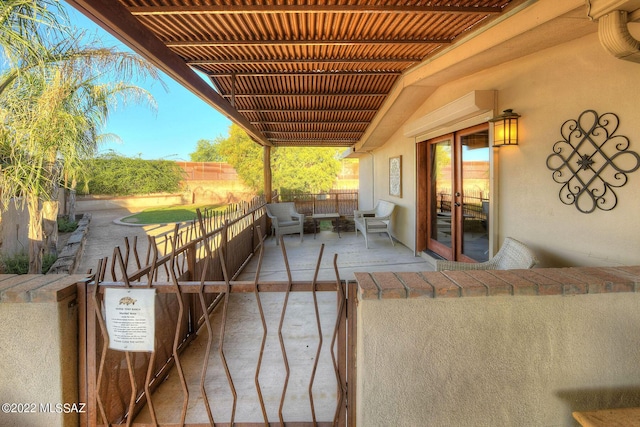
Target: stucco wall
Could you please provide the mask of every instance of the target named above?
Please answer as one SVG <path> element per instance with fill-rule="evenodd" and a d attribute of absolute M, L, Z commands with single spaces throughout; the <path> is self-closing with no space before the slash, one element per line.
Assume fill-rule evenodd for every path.
<path fill-rule="evenodd" d="M 640 122 L 636 119 L 640 114 L 640 87 L 637 83 L 640 72 L 640 64 L 619 60 L 610 55 L 603 49 L 595 33 L 457 80 L 439 87 L 425 103 L 407 119 L 409 123 L 475 90 L 497 90 L 498 101 L 496 111 L 512 108 L 520 114 L 520 146 L 494 149 L 495 190 L 492 195 L 497 220 L 494 237 L 498 243 L 507 235 L 525 242 L 535 250 L 544 266 L 591 265 L 629 265 L 640 259 L 640 217 L 637 213 L 640 206 L 640 171 L 630 174 L 627 185 L 615 190 L 618 196 L 617 206 L 611 211 L 597 210 L 590 214 L 580 213 L 574 206 L 563 204 L 559 198 L 560 185 L 553 181 L 546 162 L 554 143 L 561 139 L 560 128 L 567 119 L 576 119 L 585 110 L 593 109 L 600 114 L 614 112 L 620 119 L 619 134 L 629 137 L 631 150 L 640 152 Z M 415 138 L 405 138 L 400 130 L 380 149 L 375 151 L 377 169 L 375 187 L 381 196 L 388 192 L 388 174 L 384 166 L 390 156 L 403 154 L 404 195 L 401 201 L 401 220 L 396 222 L 396 237 L 409 247 L 414 248 L 415 164 Z"/>
<path fill-rule="evenodd" d="M 17 208 L 15 204 L 11 203 L 6 211 L 4 211 L 0 217 L 0 247 L 3 255 L 8 256 L 19 253 L 27 253 L 29 244 L 28 233 L 28 215 L 25 216 L 26 208 Z"/>
<path fill-rule="evenodd" d="M 415 187 L 416 183 L 415 174 L 415 146 L 412 140 L 410 144 L 388 144 L 375 151 L 374 161 L 375 177 L 374 192 L 376 200 L 383 199 L 396 204 L 393 223 L 393 236 L 411 249 L 415 249 Z M 390 196 L 389 191 L 389 158 L 402 156 L 402 197 Z"/>
<path fill-rule="evenodd" d="M 195 204 L 215 203 L 228 204 L 237 203 L 250 200 L 257 195 L 240 181 L 216 181 L 192 180 L 188 182 L 188 189 L 191 199 L 189 202 Z"/>
<path fill-rule="evenodd" d="M 640 328 L 640 295 L 632 293 L 567 296 L 511 296 L 484 298 L 442 298 L 363 300 L 358 304 L 358 426 L 381 426 L 573 426 L 571 411 L 640 405 Z"/>
<path fill-rule="evenodd" d="M 3 406 L 0 412 L 0 424 L 4 427 L 47 426 L 73 427 L 79 425 L 79 418 L 87 409 L 78 397 L 78 307 L 76 303 L 75 284 L 82 276 L 22 276 L 0 275 L 0 365 L 0 399 Z"/>
<path fill-rule="evenodd" d="M 640 206 L 640 173 L 630 173 L 628 184 L 614 191 L 618 194 L 618 205 L 611 211 L 597 210 L 590 214 L 580 213 L 575 207 L 561 204 L 558 193 L 561 186 L 551 179 L 551 172 L 546 166 L 546 158 L 551 154 L 553 144 L 560 139 L 560 127 L 567 119 L 576 119 L 585 110 L 592 109 L 601 114 L 613 111 L 620 119 L 619 134 L 628 136 L 633 151 L 640 152 L 640 123 L 636 119 L 640 113 L 638 77 L 640 73 L 640 64 L 618 60 L 607 54 L 593 35 L 545 52 L 539 56 L 528 58 L 513 65 L 511 79 L 500 88 L 500 107 L 512 106 L 523 114 L 522 129 L 522 145 L 514 150 L 500 150 L 499 184 L 500 192 L 499 214 L 500 218 L 499 229 L 501 236 L 518 235 L 536 248 L 544 265 L 622 265 L 636 263 L 640 256 L 640 217 L 637 213 Z"/>
<path fill-rule="evenodd" d="M 373 209 L 375 204 L 376 190 L 376 185 L 379 181 L 375 179 L 374 160 L 374 156 L 369 155 L 359 157 L 359 167 L 360 169 L 358 195 L 360 209 Z"/>
<path fill-rule="evenodd" d="M 126 208 L 133 212 L 139 211 L 145 208 L 158 207 L 181 204 L 185 202 L 183 194 L 169 194 L 165 195 L 137 196 L 126 197 L 90 196 L 78 197 L 76 201 L 76 210 L 79 212 L 89 212 L 122 208 Z"/>

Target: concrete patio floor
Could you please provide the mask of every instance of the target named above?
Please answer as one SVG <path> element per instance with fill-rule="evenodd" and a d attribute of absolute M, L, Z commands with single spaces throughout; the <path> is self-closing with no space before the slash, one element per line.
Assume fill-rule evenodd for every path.
<path fill-rule="evenodd" d="M 220 352 L 220 340 L 223 311 L 222 303 L 210 316 L 212 327 L 212 342 L 209 348 L 206 327 L 201 328 L 196 339 L 184 350 L 180 357 L 188 390 L 188 406 L 185 422 L 203 425 L 209 422 L 201 386 L 203 371 L 205 365 L 204 387 L 214 421 L 218 423 L 230 423 L 233 415 L 236 423 L 264 423 L 255 380 L 259 358 L 262 353 L 259 377 L 260 389 L 269 423 L 277 423 L 280 416 L 279 409 L 282 404 L 282 418 L 287 422 L 312 421 L 309 388 L 320 340 L 316 322 L 313 300 L 310 293 L 295 292 L 290 295 L 283 321 L 282 333 L 289 373 L 284 401 L 281 404 L 286 376 L 285 364 L 278 335 L 278 327 L 283 311 L 284 293 L 264 292 L 259 295 L 267 326 L 265 346 L 261 354 L 263 330 L 255 294 L 230 294 L 228 304 L 228 314 L 225 324 L 223 349 L 233 386 L 233 390 L 227 378 Z M 322 343 L 312 388 L 315 417 L 319 423 L 333 420 L 337 406 L 337 381 L 331 357 L 331 344 L 337 312 L 335 292 L 321 292 L 317 294 L 319 316 L 322 327 Z M 159 424 L 179 423 L 185 396 L 175 367 L 153 395 L 154 407 Z M 148 408 L 143 408 L 135 423 L 152 423 Z M 234 407 L 233 391 L 237 395 Z"/>
<path fill-rule="evenodd" d="M 413 271 L 434 271 L 433 265 L 424 258 L 414 255 L 413 251 L 398 242 L 393 247 L 386 234 L 370 235 L 369 250 L 365 246 L 364 238 L 359 232 L 357 238 L 354 231 L 344 231 L 339 234 L 333 231 L 320 231 L 314 238 L 314 234 L 305 234 L 302 243 L 298 235 L 283 236 L 293 280 L 312 280 L 321 245 L 325 245 L 318 280 L 334 280 L 333 256 L 337 254 L 337 262 L 340 278 L 344 280 L 354 280 L 354 272 L 365 272 L 390 271 L 394 272 Z M 143 226 L 122 225 L 117 219 L 132 214 L 126 208 L 93 212 L 86 244 L 78 273 L 84 273 L 91 269 L 95 270 L 99 259 L 113 256 L 113 251 L 116 246 L 123 248 L 124 238 L 128 237 L 132 242 L 137 235 L 140 254 L 146 252 L 147 236 L 155 236 L 173 230 L 173 225 Z M 281 247 L 277 245 L 275 237 L 271 236 L 266 238 L 264 258 L 260 277 L 260 281 L 286 281 L 287 277 Z M 252 259 L 237 280 L 254 280 L 258 260 L 257 256 Z"/>
<path fill-rule="evenodd" d="M 314 234 L 305 234 L 302 243 L 298 235 L 288 235 L 283 237 L 293 281 L 312 280 L 322 245 L 324 246 L 321 265 L 317 280 L 334 280 L 336 276 L 333 264 L 334 255 L 337 255 L 337 263 L 340 280 L 354 280 L 354 272 L 399 272 L 434 271 L 433 265 L 424 258 L 417 256 L 405 246 L 397 242 L 393 247 L 386 234 L 370 235 L 369 250 L 365 246 L 364 238 L 359 232 L 357 237 L 354 232 L 341 232 L 339 238 L 338 233 L 331 231 L 320 231 L 314 239 Z M 266 238 L 263 263 L 260 275 L 260 281 L 286 281 L 287 277 L 282 249 L 276 242 L 275 236 Z M 257 255 L 247 266 L 239 277 L 238 280 L 253 280 L 258 263 Z"/>

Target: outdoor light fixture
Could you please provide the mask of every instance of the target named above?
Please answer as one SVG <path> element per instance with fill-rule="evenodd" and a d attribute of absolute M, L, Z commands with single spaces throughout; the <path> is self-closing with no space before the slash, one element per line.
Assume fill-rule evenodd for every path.
<path fill-rule="evenodd" d="M 494 140 L 493 147 L 518 145 L 518 119 L 521 115 L 514 113 L 512 109 L 505 109 L 502 114 L 488 121 L 494 123 Z"/>

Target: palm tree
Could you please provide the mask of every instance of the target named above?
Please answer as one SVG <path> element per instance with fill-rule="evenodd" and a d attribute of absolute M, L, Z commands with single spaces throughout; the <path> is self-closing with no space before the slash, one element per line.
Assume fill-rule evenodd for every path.
<path fill-rule="evenodd" d="M 37 0 L 7 0 L 0 9 L 2 22 L 13 25 L 0 38 L 7 68 L 1 70 L 0 79 L 0 200 L 5 209 L 11 201 L 26 204 L 29 214 L 29 273 L 41 272 L 42 256 L 46 246 L 55 248 L 57 208 L 56 200 L 58 186 L 75 182 L 84 169 L 85 162 L 93 157 L 102 138 L 101 131 L 112 110 L 130 101 L 145 102 L 153 107 L 155 102 L 147 91 L 128 83 L 138 76 L 158 78 L 156 69 L 137 55 L 97 46 L 96 41 L 83 45 L 84 34 L 71 30 L 63 23 L 58 22 L 48 9 L 54 3 Z M 42 25 L 49 26 L 48 37 L 29 37 L 29 29 L 40 35 Z M 45 223 L 46 236 L 43 233 L 43 206 L 50 207 Z M 52 241 L 49 245 L 45 244 L 45 236 Z"/>
<path fill-rule="evenodd" d="M 59 33 L 58 19 L 66 20 L 67 18 L 63 8 L 58 7 L 57 0 L 3 0 L 0 4 L 0 43 L 2 57 L 8 65 L 7 70 L 3 70 L 3 78 L 0 82 L 0 93 L 4 91 L 9 84 L 17 78 L 22 69 L 31 69 L 45 62 L 44 57 L 48 55 L 46 36 L 47 28 Z M 54 9 L 58 14 L 54 13 Z"/>

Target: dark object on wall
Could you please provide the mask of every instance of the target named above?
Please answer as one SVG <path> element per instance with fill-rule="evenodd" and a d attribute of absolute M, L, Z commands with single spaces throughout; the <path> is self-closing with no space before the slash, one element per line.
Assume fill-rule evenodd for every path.
<path fill-rule="evenodd" d="M 640 169 L 640 154 L 629 150 L 630 142 L 626 136 L 616 135 L 619 124 L 619 117 L 613 113 L 606 113 L 600 116 L 593 110 L 585 110 L 578 118 L 565 121 L 561 128 L 562 139 L 553 145 L 553 153 L 547 159 L 546 163 L 548 168 L 553 171 L 552 176 L 555 182 L 562 184 L 559 194 L 560 201 L 568 205 L 573 204 L 581 213 L 591 213 L 598 209 L 609 211 L 616 207 L 618 199 L 614 189 L 624 186 L 628 180 L 628 174 Z"/>

